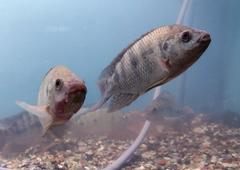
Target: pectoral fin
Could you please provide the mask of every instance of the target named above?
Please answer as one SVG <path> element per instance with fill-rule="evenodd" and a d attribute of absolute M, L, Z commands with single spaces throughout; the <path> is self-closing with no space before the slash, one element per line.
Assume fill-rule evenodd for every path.
<path fill-rule="evenodd" d="M 53 117 L 49 114 L 48 110 L 48 106 L 47 105 L 39 106 L 34 106 L 26 103 L 22 101 L 18 101 L 15 103 L 30 113 L 36 115 L 39 119 L 40 122 L 43 128 L 43 135 L 45 135 L 49 128 L 52 126 L 53 122 Z"/>
<path fill-rule="evenodd" d="M 153 89 L 154 88 L 159 86 L 165 83 L 165 82 L 170 80 L 172 78 L 166 77 L 165 78 L 155 83 L 148 87 L 150 88 L 146 89 L 145 93 Z"/>

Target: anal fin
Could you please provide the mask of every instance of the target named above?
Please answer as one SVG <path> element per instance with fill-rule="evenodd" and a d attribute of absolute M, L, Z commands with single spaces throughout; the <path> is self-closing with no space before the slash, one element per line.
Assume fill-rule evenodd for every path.
<path fill-rule="evenodd" d="M 120 109 L 124 107 L 129 105 L 130 104 L 139 96 L 138 94 L 124 93 L 119 93 L 119 94 L 112 96 L 112 97 L 108 106 L 108 112 L 112 112 Z"/>

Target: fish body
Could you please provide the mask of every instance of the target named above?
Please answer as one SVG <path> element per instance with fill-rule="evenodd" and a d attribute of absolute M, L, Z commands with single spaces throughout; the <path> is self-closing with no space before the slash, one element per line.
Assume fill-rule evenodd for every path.
<path fill-rule="evenodd" d="M 39 118 L 41 125 L 42 125 L 44 134 L 46 133 L 48 129 L 55 125 L 62 124 L 69 120 L 72 116 L 74 114 L 80 109 L 85 99 L 87 89 L 83 80 L 82 80 L 70 70 L 64 66 L 56 66 L 48 71 L 43 80 L 41 84 L 38 96 L 38 100 L 37 105 L 31 105 L 21 101 L 17 101 L 17 104 L 29 112 L 35 115 Z"/>
<path fill-rule="evenodd" d="M 209 33 L 204 31 L 180 25 L 170 25 L 157 28 L 145 34 L 127 47 L 104 69 L 99 78 L 98 85 L 102 95 L 101 100 L 94 106 L 92 110 L 96 110 L 106 103 L 108 102 L 108 111 L 114 111 L 122 108 L 130 104 L 140 96 L 153 88 L 163 84 L 167 82 L 182 73 L 196 61 L 207 48 L 211 40 Z"/>

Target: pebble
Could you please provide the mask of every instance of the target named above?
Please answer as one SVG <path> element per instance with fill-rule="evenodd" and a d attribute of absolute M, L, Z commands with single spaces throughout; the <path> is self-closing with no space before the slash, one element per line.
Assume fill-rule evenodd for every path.
<path fill-rule="evenodd" d="M 158 165 L 163 166 L 164 166 L 168 163 L 167 162 L 165 159 L 161 159 L 157 161 Z"/>
<path fill-rule="evenodd" d="M 240 129 L 229 128 L 219 124 L 208 124 L 201 122 L 201 118 L 195 118 L 195 122 L 191 124 L 193 130 L 189 130 L 184 133 L 172 130 L 167 131 L 167 135 L 156 137 L 151 136 L 145 139 L 129 162 L 122 167 L 123 170 L 143 170 L 147 169 L 152 170 L 184 170 L 182 169 L 196 170 L 233 169 L 240 169 Z M 41 152 L 41 146 L 36 146 L 28 148 L 25 152 L 12 159 L 0 158 L 0 167 L 23 170 L 27 169 L 32 170 L 41 170 L 45 169 L 54 170 L 73 170 L 77 169 L 88 170 L 97 170 L 105 167 L 114 160 L 129 147 L 132 142 L 131 140 L 119 140 L 109 139 L 106 137 L 90 137 L 76 141 L 75 139 L 65 138 L 61 144 L 61 140 L 58 148 L 68 148 L 65 150 L 56 150 L 53 152 Z"/>

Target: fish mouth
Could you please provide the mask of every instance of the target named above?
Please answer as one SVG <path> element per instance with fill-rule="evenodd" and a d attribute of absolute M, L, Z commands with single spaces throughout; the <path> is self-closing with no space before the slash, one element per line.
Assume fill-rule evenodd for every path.
<path fill-rule="evenodd" d="M 72 81 L 74 82 L 70 82 L 69 85 L 69 94 L 72 93 L 79 92 L 86 93 L 87 91 L 87 89 L 85 85 L 81 82 L 80 82 Z"/>
<path fill-rule="evenodd" d="M 208 46 L 209 45 L 211 41 L 211 37 L 209 33 L 205 32 L 201 33 L 201 34 L 198 40 L 198 41 L 201 45 Z"/>
<path fill-rule="evenodd" d="M 85 86 L 78 86 L 71 88 L 71 89 L 67 95 L 65 101 L 65 102 L 71 104 L 69 105 L 73 105 L 75 103 L 82 103 L 84 102 L 87 90 L 86 90 Z"/>
<path fill-rule="evenodd" d="M 70 112 L 75 113 L 79 110 L 84 102 L 86 96 L 87 90 L 86 86 L 83 83 L 79 82 L 72 82 L 69 89 L 69 93 L 67 94 L 66 99 L 65 98 L 67 104 L 66 109 L 67 109 L 66 112 Z"/>
<path fill-rule="evenodd" d="M 87 91 L 87 89 L 83 82 L 77 81 L 70 81 L 72 82 L 67 82 L 69 83 L 65 86 L 67 87 L 65 92 L 61 99 L 56 103 L 55 109 L 56 115 L 59 119 L 66 120 L 70 119 L 72 115 L 78 111 L 81 107 L 84 102 Z"/>

